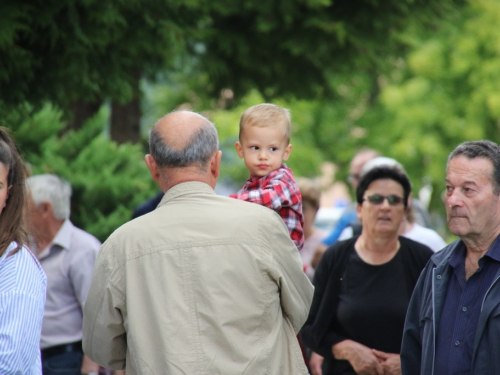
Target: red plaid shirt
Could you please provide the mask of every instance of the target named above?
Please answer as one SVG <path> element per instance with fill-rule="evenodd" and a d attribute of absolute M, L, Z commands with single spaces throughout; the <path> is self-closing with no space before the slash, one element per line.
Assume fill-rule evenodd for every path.
<path fill-rule="evenodd" d="M 290 237 L 296 245 L 299 251 L 302 249 L 304 242 L 303 228 L 304 222 L 302 211 L 302 198 L 292 172 L 284 163 L 280 168 L 263 177 L 251 176 L 245 183 L 241 190 L 236 194 L 230 195 L 230 197 L 259 204 L 274 210 L 281 216 L 289 230 Z"/>

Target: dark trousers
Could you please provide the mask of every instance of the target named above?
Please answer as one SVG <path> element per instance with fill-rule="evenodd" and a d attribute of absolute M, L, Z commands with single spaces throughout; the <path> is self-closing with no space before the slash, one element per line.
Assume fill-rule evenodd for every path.
<path fill-rule="evenodd" d="M 80 375 L 83 357 L 83 352 L 81 348 L 81 342 L 80 345 L 62 345 L 57 347 L 58 350 L 53 350 L 50 348 L 46 350 L 42 350 L 42 369 L 43 375 Z"/>

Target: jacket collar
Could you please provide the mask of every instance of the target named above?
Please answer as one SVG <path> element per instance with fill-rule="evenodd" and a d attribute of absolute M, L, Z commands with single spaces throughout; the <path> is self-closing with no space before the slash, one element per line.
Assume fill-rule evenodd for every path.
<path fill-rule="evenodd" d="M 433 263 L 435 268 L 441 269 L 442 267 L 446 267 L 448 264 L 449 259 L 451 256 L 460 245 L 464 246 L 463 242 L 459 239 L 456 240 L 449 245 L 440 251 L 436 252 L 431 258 L 431 262 Z"/>
<path fill-rule="evenodd" d="M 431 257 L 431 261 L 433 262 L 435 267 L 440 268 L 447 265 L 452 254 L 460 247 L 464 247 L 465 245 L 462 240 L 458 239 L 446 247 L 442 250 L 437 252 Z M 500 248 L 500 235 L 494 241 L 487 252 L 494 260 L 499 260 Z"/>

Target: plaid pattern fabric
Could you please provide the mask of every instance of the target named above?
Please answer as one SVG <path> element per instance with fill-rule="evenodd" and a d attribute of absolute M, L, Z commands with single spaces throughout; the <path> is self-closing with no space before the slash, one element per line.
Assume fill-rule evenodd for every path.
<path fill-rule="evenodd" d="M 294 179 L 292 171 L 283 163 L 280 168 L 263 177 L 259 177 L 251 176 L 237 194 L 230 195 L 230 197 L 262 205 L 274 210 L 281 216 L 287 226 L 292 240 L 297 245 L 298 251 L 302 249 L 304 242 L 303 227 L 304 223 L 302 211 L 302 200 L 300 192 Z"/>

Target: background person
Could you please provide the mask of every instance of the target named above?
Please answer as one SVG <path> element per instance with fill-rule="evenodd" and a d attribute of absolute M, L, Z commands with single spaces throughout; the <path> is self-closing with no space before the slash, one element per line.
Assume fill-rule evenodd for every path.
<path fill-rule="evenodd" d="M 307 374 L 296 336 L 308 314 L 313 288 L 303 271 L 299 254 L 282 219 L 273 211 L 259 205 L 218 195 L 214 192 L 221 160 L 215 126 L 201 115 L 186 110 L 168 114 L 157 122 L 150 133 L 150 154 L 145 157 L 152 176 L 165 194 L 157 209 L 125 224 L 114 232 L 101 247 L 84 313 L 84 351 L 102 366 L 126 370 L 128 375 L 148 373 L 177 375 L 203 372 L 209 374 Z"/>
<path fill-rule="evenodd" d="M 46 277 L 40 265 L 34 256 L 24 245 L 26 241 L 26 235 L 23 225 L 23 211 L 25 203 L 25 179 L 23 165 L 15 145 L 4 127 L 0 127 L 0 374 L 17 374 L 36 375 L 41 374 L 41 362 L 39 346 L 46 287 Z"/>
<path fill-rule="evenodd" d="M 33 247 L 47 276 L 47 293 L 40 345 L 42 356 L 43 375 L 62 374 L 67 375 L 98 372 L 99 366 L 82 354 L 82 333 L 83 307 L 88 291 L 95 261 L 100 244 L 98 240 L 88 233 L 74 226 L 69 219 L 70 211 L 71 185 L 56 175 L 45 174 L 28 177 L 27 184 L 29 188 L 28 199 L 28 213 L 31 224 L 31 232 L 34 242 Z"/>
<path fill-rule="evenodd" d="M 355 223 L 359 223 L 356 210 L 356 204 L 354 203 L 346 208 L 333 229 L 327 237 L 322 240 L 322 245 L 317 248 L 321 254 L 328 246 L 330 246 L 335 243 L 344 229 L 348 226 Z M 355 192 L 361 175 L 362 167 L 369 161 L 381 155 L 377 151 L 367 148 L 361 148 L 354 156 L 350 164 L 348 179 L 348 181 Z"/>
<path fill-rule="evenodd" d="M 406 310 L 415 284 L 421 271 L 432 254 L 430 248 L 398 235 L 398 231 L 406 213 L 411 189 L 408 177 L 397 168 L 382 166 L 373 169 L 362 176 L 356 191 L 357 211 L 363 225 L 361 235 L 335 244 L 326 251 L 317 268 L 314 280 L 315 290 L 310 313 L 301 333 L 304 343 L 314 351 L 324 357 L 322 371 L 324 375 L 356 374 L 397 375 L 401 373 L 399 353 Z"/>
<path fill-rule="evenodd" d="M 448 228 L 460 238 L 433 256 L 420 277 L 410 304 L 406 321 L 401 354 L 403 375 L 437 374 L 441 375 L 456 374 L 476 374 L 487 375 L 500 374 L 500 357 L 497 352 L 500 341 L 500 322 L 498 314 L 500 303 L 500 147 L 489 140 L 463 142 L 449 155 L 447 164 L 445 200 Z"/>
<path fill-rule="evenodd" d="M 303 228 L 304 224 L 302 209 L 301 195 L 292 172 L 283 162 L 288 159 L 292 148 L 290 141 L 291 125 L 290 114 L 288 110 L 273 104 L 264 103 L 248 108 L 241 116 L 240 123 L 239 140 L 236 144 L 236 149 L 239 157 L 244 159 L 245 164 L 250 172 L 250 177 L 237 194 L 230 197 L 262 205 L 274 210 L 281 216 L 289 231 L 290 237 L 294 242 L 299 250 L 303 248 L 304 238 Z"/>
<path fill-rule="evenodd" d="M 132 214 L 131 219 L 134 219 L 138 217 L 148 213 L 154 210 L 158 205 L 163 197 L 163 192 L 159 190 L 155 196 L 150 198 L 138 206 L 134 209 Z"/>
<path fill-rule="evenodd" d="M 319 209 L 321 192 L 317 185 L 310 179 L 306 178 L 298 178 L 297 182 L 302 198 L 302 204 L 304 220 L 304 236 L 305 238 L 304 245 L 300 253 L 304 267 L 305 274 L 312 280 L 313 280 L 315 269 L 311 264 L 311 261 L 316 249 L 321 241 L 328 233 L 324 230 L 314 227 L 314 223 L 316 215 Z"/>
<path fill-rule="evenodd" d="M 421 243 L 429 247 L 433 252 L 440 250 L 446 246 L 446 242 L 442 238 L 437 232 L 429 228 L 421 226 L 420 224 L 416 222 L 414 207 L 418 201 L 414 199 L 410 199 L 408 205 L 407 213 L 403 221 L 399 230 L 399 234 L 405 237 Z M 406 174 L 406 173 L 402 165 L 394 159 L 385 157 L 377 157 L 366 163 L 362 169 L 361 174 L 362 176 L 375 167 L 384 165 L 391 166 L 399 169 Z M 345 228 L 338 240 L 345 240 L 361 233 L 361 223 L 352 224 Z M 428 215 L 421 209 L 419 215 L 420 217 Z"/>

